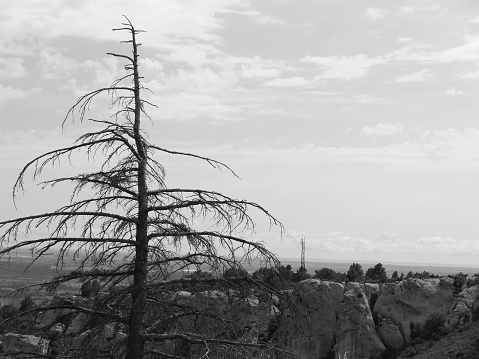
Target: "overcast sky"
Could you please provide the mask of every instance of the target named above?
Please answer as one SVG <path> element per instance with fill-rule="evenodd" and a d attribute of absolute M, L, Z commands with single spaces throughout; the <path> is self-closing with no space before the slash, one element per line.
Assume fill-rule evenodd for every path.
<path fill-rule="evenodd" d="M 39 191 L 28 185 L 28 196 L 19 200 L 17 211 L 11 202 L 11 189 L 16 175 L 27 161 L 40 152 L 69 144 L 88 127 L 69 121 L 63 133 L 60 125 L 68 109 L 82 93 L 107 85 L 123 74 L 122 63 L 105 52 L 129 52 L 127 45 L 120 45 L 126 34 L 110 31 L 128 16 L 137 28 L 148 31 L 140 36 L 141 73 L 154 95 L 149 97 L 159 107 L 149 112 L 155 124 L 145 123 L 152 142 L 171 149 L 196 152 L 229 164 L 241 176 L 241 181 L 201 163 L 164 158 L 168 185 L 213 188 L 235 197 L 257 201 L 284 223 L 285 231 L 281 240 L 277 231 L 268 234 L 262 224 L 255 235 L 280 256 L 300 259 L 300 237 L 306 237 L 307 260 L 315 258 L 362 261 L 475 264 L 479 256 L 479 4 L 474 0 L 443 1 L 247 0 L 134 0 L 71 1 L 3 0 L 0 15 L 0 219 L 47 210 L 64 196 L 64 189 Z M 92 105 L 90 117 L 108 116 L 106 104 L 100 101 Z M 79 171 L 90 164 L 80 161 L 74 167 Z"/>

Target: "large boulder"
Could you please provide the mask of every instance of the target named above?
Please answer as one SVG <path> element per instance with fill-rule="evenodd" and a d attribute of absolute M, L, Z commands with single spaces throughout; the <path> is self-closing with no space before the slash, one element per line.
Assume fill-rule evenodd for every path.
<path fill-rule="evenodd" d="M 468 288 L 464 288 L 456 297 L 452 305 L 452 309 L 448 315 L 445 322 L 444 327 L 447 331 L 451 331 L 459 325 L 464 324 L 472 320 L 472 310 L 479 305 L 479 286 L 478 285 Z"/>
<path fill-rule="evenodd" d="M 65 337 L 61 342 L 61 346 L 63 350 L 83 351 L 84 358 L 89 353 L 96 353 L 100 350 L 104 351 L 107 350 L 112 354 L 117 353 L 119 354 L 126 346 L 127 336 L 124 332 L 124 325 L 119 323 L 109 323 L 102 326 L 100 326 L 92 330 L 87 330 L 78 335 L 69 338 Z M 53 350 L 58 343 L 53 342 L 52 345 Z M 95 340 L 91 340 L 93 336 Z"/>
<path fill-rule="evenodd" d="M 411 323 L 418 323 L 422 325 L 429 316 L 433 314 L 438 314 L 447 315 L 454 300 L 454 282 L 452 278 L 428 279 L 409 278 L 397 283 L 388 283 L 382 286 L 373 310 L 374 315 L 381 318 L 388 323 L 389 329 L 383 330 L 382 335 L 383 341 L 387 343 L 395 342 L 395 339 L 387 337 L 387 333 L 392 331 L 395 338 L 399 338 L 392 327 L 393 323 L 402 334 L 405 344 L 411 343 Z"/>
<path fill-rule="evenodd" d="M 91 318 L 89 315 L 83 313 L 79 313 L 73 318 L 64 334 L 67 336 L 75 336 L 81 333 L 86 330 L 88 322 Z"/>
<path fill-rule="evenodd" d="M 190 307 L 199 310 L 208 314 L 205 320 L 203 328 L 208 328 L 212 336 L 219 334 L 224 332 L 224 321 L 212 319 L 214 318 L 220 318 L 234 324 L 236 328 L 249 332 L 253 331 L 259 334 L 267 331 L 271 320 L 279 314 L 279 309 L 272 303 L 261 302 L 255 295 L 245 298 L 243 298 L 239 292 L 233 291 L 226 291 L 212 290 L 192 294 L 186 291 L 178 292 L 173 295 L 173 300 L 177 305 L 181 305 L 186 308 Z M 201 323 L 200 319 L 197 318 L 190 324 L 197 325 Z"/>
<path fill-rule="evenodd" d="M 398 326 L 391 320 L 387 318 L 379 318 L 377 328 L 378 333 L 382 341 L 386 347 L 390 347 L 396 349 L 400 349 L 405 345 L 405 341 L 402 333 Z"/>
<path fill-rule="evenodd" d="M 335 330 L 339 308 L 343 299 L 344 284 L 326 281 L 322 281 L 318 279 L 308 279 L 299 283 L 291 295 L 291 300 L 297 308 L 288 308 L 284 310 L 275 338 L 280 345 L 304 359 L 314 359 L 327 357 L 330 353 L 335 343 Z"/>
<path fill-rule="evenodd" d="M 34 354 L 40 354 L 47 355 L 48 349 L 49 341 L 37 336 L 31 335 L 25 335 L 13 333 L 8 333 L 0 336 L 0 340 L 2 344 L 3 353 L 24 352 Z"/>
<path fill-rule="evenodd" d="M 368 301 L 364 286 L 356 283 L 349 283 L 343 295 L 343 300 L 339 307 L 337 315 L 337 320 L 334 332 L 337 343 L 335 347 L 336 354 L 341 358 L 346 357 L 350 358 L 363 359 L 376 358 L 379 354 L 385 350 L 385 347 L 377 335 L 372 314 L 370 310 Z"/>

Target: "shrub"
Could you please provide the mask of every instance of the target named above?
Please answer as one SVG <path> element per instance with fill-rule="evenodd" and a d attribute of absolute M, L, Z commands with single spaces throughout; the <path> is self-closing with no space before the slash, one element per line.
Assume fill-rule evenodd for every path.
<path fill-rule="evenodd" d="M 323 280 L 331 280 L 338 281 L 342 282 L 346 280 L 346 274 L 338 272 L 335 271 L 329 268 L 324 267 L 319 270 L 315 270 L 315 273 L 314 278 L 317 278 Z"/>
<path fill-rule="evenodd" d="M 475 305 L 472 310 L 471 317 L 473 322 L 475 322 L 479 320 L 479 306 Z"/>
<path fill-rule="evenodd" d="M 377 280 L 384 283 L 389 281 L 385 269 L 381 263 L 379 263 L 373 267 L 368 269 L 366 272 L 365 277 L 371 280 Z"/>
<path fill-rule="evenodd" d="M 379 359 L 394 359 L 398 356 L 401 351 L 402 350 L 391 347 L 387 347 L 385 351 L 384 350 L 378 358 Z"/>
<path fill-rule="evenodd" d="M 364 273 L 362 267 L 359 263 L 353 263 L 350 267 L 347 273 L 347 278 L 352 282 L 361 281 L 363 278 Z"/>
<path fill-rule="evenodd" d="M 410 322 L 411 336 L 411 340 L 418 339 L 427 340 L 431 339 L 437 340 L 443 335 L 444 315 L 439 313 L 433 313 L 427 317 L 423 325 L 419 323 Z"/>

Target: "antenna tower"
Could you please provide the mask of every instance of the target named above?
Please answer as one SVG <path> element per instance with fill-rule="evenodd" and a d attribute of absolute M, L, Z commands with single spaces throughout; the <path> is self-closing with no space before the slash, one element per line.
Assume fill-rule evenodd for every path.
<path fill-rule="evenodd" d="M 304 235 L 301 240 L 301 266 L 303 269 L 307 269 L 305 267 L 305 244 Z"/>

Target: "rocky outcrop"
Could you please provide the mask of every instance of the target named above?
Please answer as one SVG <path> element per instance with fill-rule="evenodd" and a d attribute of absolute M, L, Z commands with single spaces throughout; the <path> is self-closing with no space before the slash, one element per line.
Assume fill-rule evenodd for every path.
<path fill-rule="evenodd" d="M 479 306 L 479 286 L 478 285 L 468 288 L 464 288 L 456 297 L 452 305 L 452 309 L 448 315 L 445 322 L 444 327 L 447 331 L 451 331 L 459 325 L 464 324 L 472 320 L 472 310 Z"/>
<path fill-rule="evenodd" d="M 291 297 L 292 302 L 297 308 L 289 308 L 285 310 L 281 318 L 280 325 L 276 333 L 275 338 L 278 344 L 293 352 L 303 359 L 324 358 L 328 356 L 335 343 L 334 332 L 337 322 L 337 317 L 343 297 L 344 285 L 339 283 L 323 281 L 316 279 L 309 279 L 299 283 Z"/>
<path fill-rule="evenodd" d="M 95 330 L 87 330 L 78 335 L 71 337 L 64 337 L 61 343 L 62 350 L 75 350 L 73 351 L 83 350 L 82 357 L 96 357 L 96 353 L 101 350 L 108 350 L 113 357 L 116 352 L 119 356 L 122 349 L 126 345 L 127 335 L 124 331 L 124 325 L 119 323 L 109 323 L 99 327 Z M 54 352 L 58 345 L 56 341 L 51 342 L 52 351 Z M 93 341 L 90 339 L 94 337 Z"/>
<path fill-rule="evenodd" d="M 410 278 L 400 282 L 380 284 L 341 283 L 311 279 L 304 280 L 285 293 L 289 300 L 274 298 L 270 300 L 252 292 L 250 296 L 231 290 L 223 291 L 215 290 L 193 293 L 182 291 L 165 294 L 165 299 L 192 313 L 205 313 L 205 315 L 196 315 L 190 321 L 186 316 L 179 330 L 193 332 L 208 330 L 210 336 L 221 338 L 232 338 L 251 343 L 267 341 L 306 359 L 322 359 L 330 357 L 365 359 L 376 358 L 388 347 L 398 349 L 411 342 L 411 327 L 416 335 L 423 333 L 425 321 L 429 318 L 445 317 L 444 328 L 450 330 L 464 323 L 469 322 L 479 306 L 479 285 L 468 288 L 464 286 L 459 294 L 455 294 L 454 280 L 450 278 L 417 279 Z M 96 327 L 95 331 L 87 330 L 89 316 L 69 310 L 60 309 L 46 312 L 39 316 L 35 328 L 44 329 L 53 352 L 61 342 L 64 347 L 83 348 L 83 340 L 95 337 L 95 345 L 88 350 L 110 347 L 118 349 L 124 345 L 127 336 L 125 327 L 115 322 Z M 23 350 L 45 350 L 38 337 L 12 335 L 2 339 L 4 348 L 15 348 Z M 161 351 L 175 355 L 179 349 L 183 350 L 182 343 L 173 340 L 162 343 Z M 204 349 L 192 345 L 186 351 L 193 356 Z M 230 323 L 229 329 L 225 329 L 224 322 Z M 174 332 L 177 328 L 173 327 L 169 329 Z"/>
<path fill-rule="evenodd" d="M 356 283 L 350 283 L 343 294 L 343 300 L 339 308 L 337 315 L 338 319 L 334 328 L 334 333 L 337 343 L 334 350 L 339 358 L 353 358 L 364 359 L 376 358 L 381 352 L 385 350 L 385 346 L 379 338 L 377 334 L 372 314 L 370 310 L 369 303 L 363 286 Z"/>
<path fill-rule="evenodd" d="M 449 311 L 454 300 L 454 292 L 453 279 L 449 278 L 433 279 L 424 279 L 411 278 L 395 283 L 387 283 L 382 286 L 375 304 L 373 312 L 378 319 L 378 325 L 380 324 L 380 331 L 381 337 L 385 343 L 392 343 L 397 340 L 399 346 L 400 342 L 397 332 L 398 331 L 402 334 L 403 342 L 407 344 L 411 343 L 411 323 L 418 323 L 422 325 L 431 314 L 441 314 L 446 315 Z M 394 339 L 388 335 L 394 333 Z"/>
<path fill-rule="evenodd" d="M 25 335 L 12 333 L 8 333 L 0 336 L 0 340 L 2 345 L 2 353 L 9 353 L 22 352 L 34 354 L 47 354 L 48 351 L 49 341 L 37 336 L 31 335 Z"/>
<path fill-rule="evenodd" d="M 189 307 L 198 308 L 209 314 L 211 318 L 222 318 L 226 320 L 239 330 L 245 332 L 249 332 L 249 335 L 257 338 L 261 335 L 266 335 L 270 321 L 278 315 L 279 310 L 274 304 L 275 300 L 271 303 L 261 302 L 257 297 L 253 295 L 244 299 L 240 293 L 232 290 L 225 292 L 217 290 L 211 290 L 192 294 L 188 292 L 178 292 L 174 294 L 173 299 L 174 303 Z M 220 333 L 224 331 L 224 322 L 212 319 L 208 321 L 207 326 L 212 333 Z M 200 323 L 196 319 L 194 323 Z"/>
<path fill-rule="evenodd" d="M 386 349 L 377 335 L 373 318 L 370 308 L 368 297 L 378 289 L 377 285 L 369 286 L 367 290 L 364 285 L 356 283 L 343 284 L 315 279 L 308 279 L 299 283 L 291 297 L 295 307 L 286 309 L 281 320 L 280 325 L 275 337 L 279 345 L 305 359 L 325 358 L 334 353 L 335 357 L 362 358 L 374 358 Z"/>
<path fill-rule="evenodd" d="M 399 328 L 391 319 L 385 318 L 379 318 L 377 328 L 378 333 L 382 341 L 386 347 L 390 347 L 396 349 L 402 348 L 405 344 L 404 338 Z"/>
<path fill-rule="evenodd" d="M 91 317 L 83 313 L 77 313 L 73 318 L 68 326 L 68 327 L 64 334 L 68 336 L 75 336 L 83 332 L 86 328 L 87 324 Z"/>

